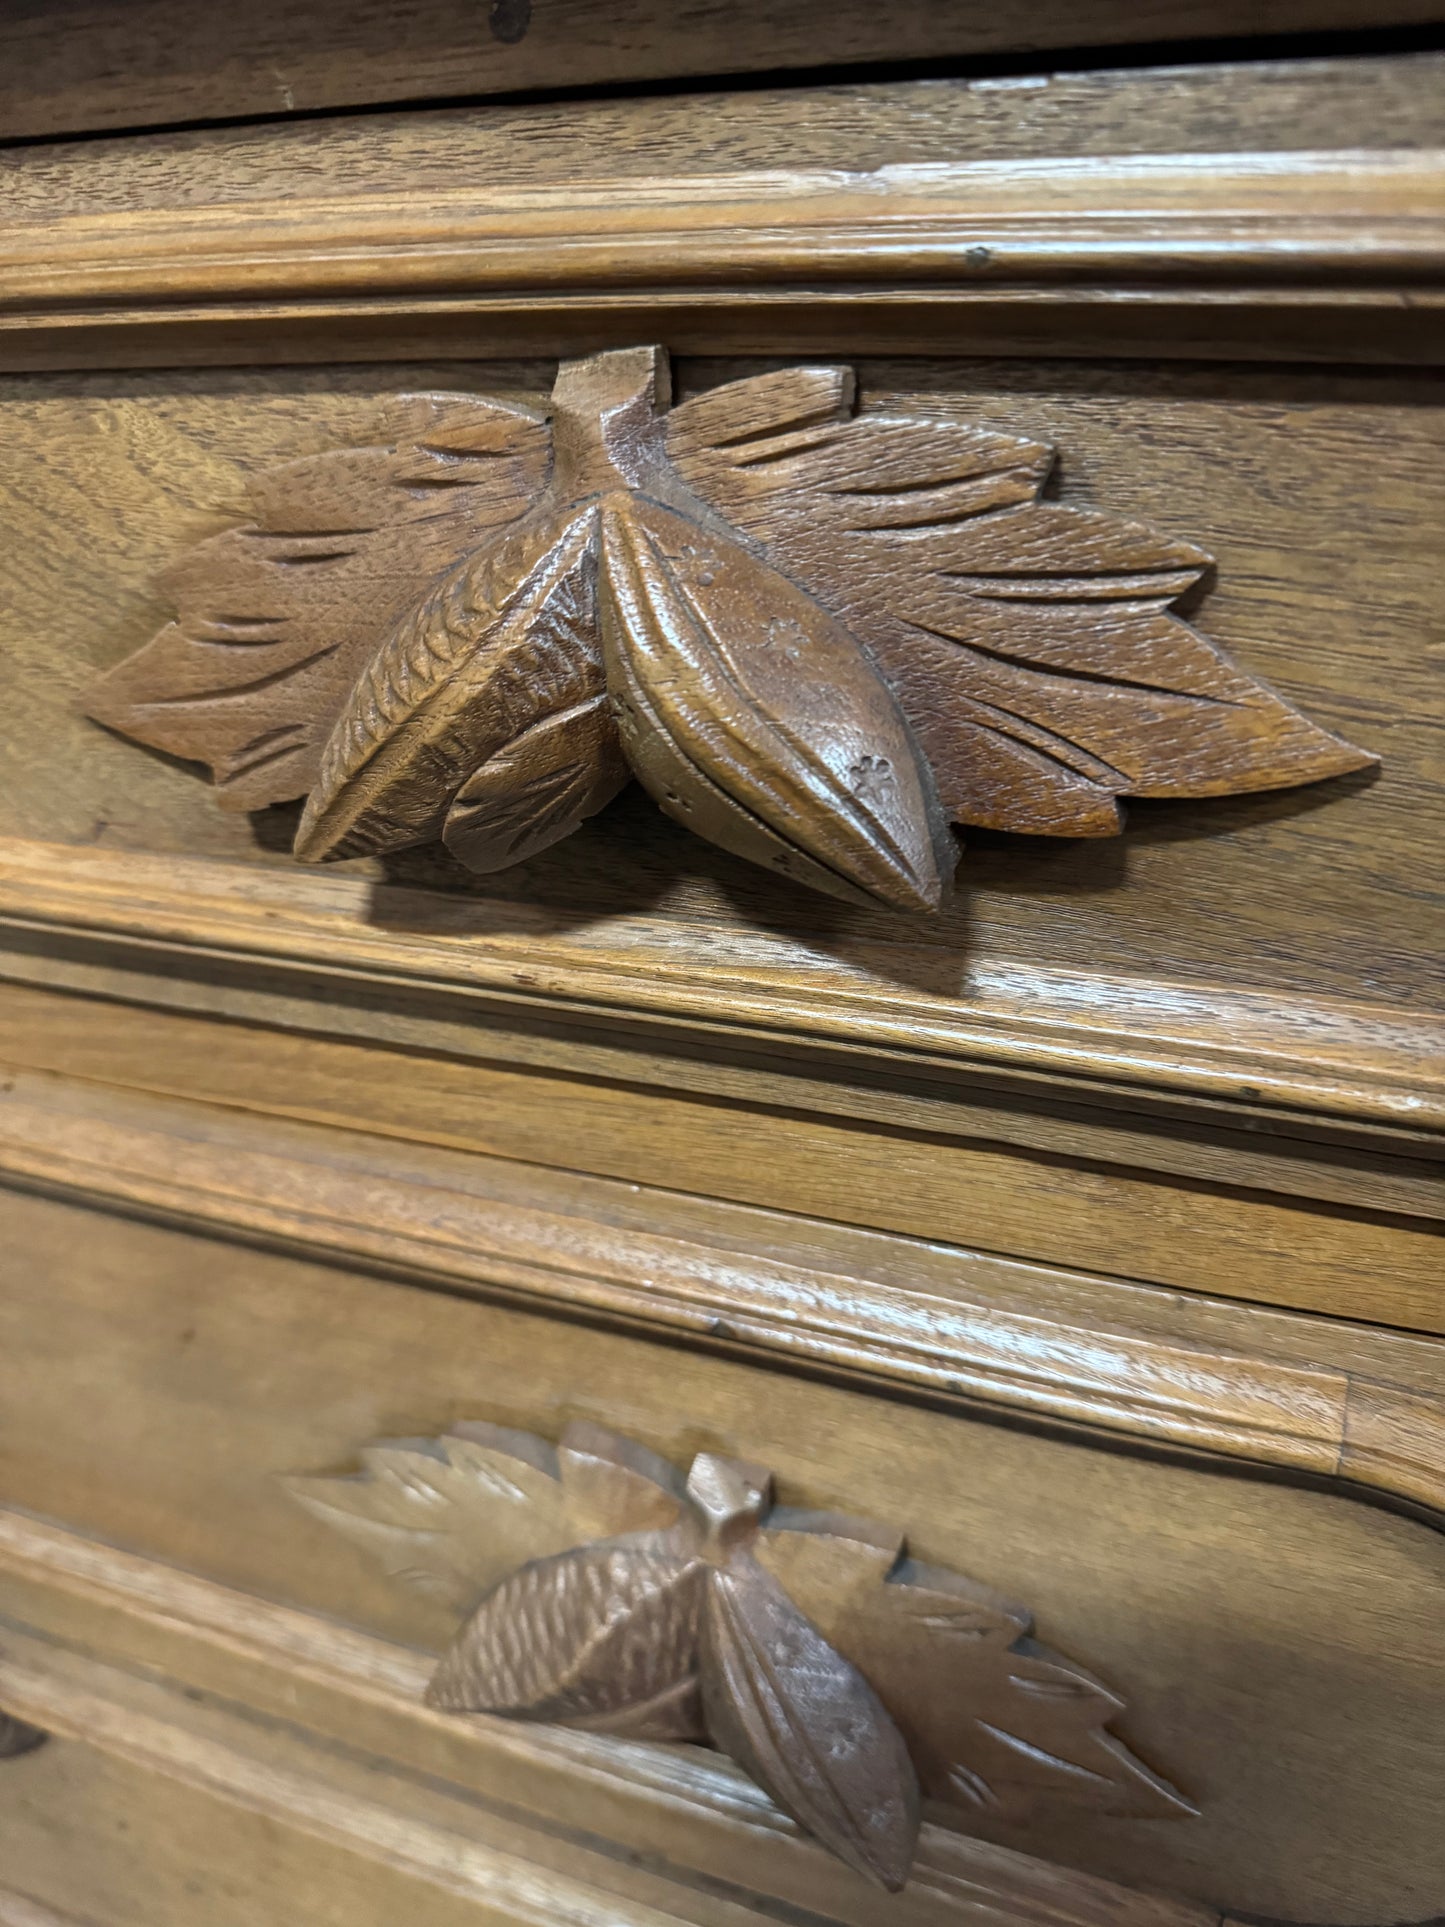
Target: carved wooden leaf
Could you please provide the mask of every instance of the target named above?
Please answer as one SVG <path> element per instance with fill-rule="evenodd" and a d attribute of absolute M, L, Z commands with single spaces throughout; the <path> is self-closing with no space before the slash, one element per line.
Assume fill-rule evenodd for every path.
<path fill-rule="evenodd" d="M 681 476 L 825 605 L 873 652 L 932 766 L 942 800 L 957 821 L 1023 832 L 1106 835 L 1120 828 L 1117 796 L 1208 796 L 1292 785 L 1363 768 L 1377 760 L 1317 727 L 1170 611 L 1211 564 L 1204 551 L 1140 525 L 1037 501 L 1053 460 L 1047 447 L 950 419 L 936 405 L 854 415 L 846 369 L 806 369 L 753 378 L 708 393 L 675 409 L 667 421 L 667 449 Z"/>
<path fill-rule="evenodd" d="M 937 908 L 956 859 L 928 774 L 887 687 L 848 632 L 811 597 L 743 548 L 644 497 L 617 494 L 603 505 L 603 627 L 608 673 L 625 754 L 643 784 L 668 813 L 714 843 L 834 894 L 875 899 L 906 909 Z"/>
<path fill-rule="evenodd" d="M 473 872 L 488 873 L 519 863 L 568 835 L 609 802 L 630 777 L 607 694 L 601 692 L 540 719 L 488 757 L 459 788 L 444 821 L 443 839 L 450 851 Z"/>
<path fill-rule="evenodd" d="M 674 1467 L 648 1449 L 587 1420 L 568 1423 L 556 1447 L 533 1434 L 478 1421 L 461 1423 L 439 1438 L 384 1441 L 361 1451 L 362 1472 L 335 1477 L 290 1477 L 285 1487 L 312 1513 L 379 1558 L 391 1575 L 460 1609 L 468 1610 L 498 1578 L 524 1562 L 599 1538 L 667 1530 L 682 1516 L 684 1486 Z"/>
<path fill-rule="evenodd" d="M 492 1582 L 525 1560 L 557 1551 L 588 1537 L 587 1527 L 572 1520 L 553 1448 L 532 1435 L 476 1424 L 465 1429 L 467 1436 L 445 1435 L 437 1439 L 391 1441 L 363 1449 L 361 1473 L 337 1477 L 291 1477 L 285 1486 L 309 1511 L 379 1558 L 390 1574 L 458 1609 L 469 1609 Z"/>
<path fill-rule="evenodd" d="M 705 1568 L 691 1555 L 673 1549 L 662 1534 L 646 1534 L 589 1545 L 528 1564 L 505 1578 L 482 1600 L 440 1663 L 428 1689 L 427 1703 L 443 1711 L 501 1714 L 510 1717 L 612 1728 L 620 1721 L 634 1738 L 662 1717 L 674 1738 L 679 1719 L 694 1731 L 699 1622 Z"/>
<path fill-rule="evenodd" d="M 903 1738 L 868 1682 L 826 1639 L 761 1567 L 744 1555 L 711 1575 L 703 1621 L 703 1703 L 709 1731 L 717 1743 L 813 1835 L 854 1869 L 896 1892 L 908 1878 L 920 1821 L 918 1784 Z"/>
<path fill-rule="evenodd" d="M 290 462 L 260 475 L 250 487 L 253 521 L 199 544 L 160 581 L 178 613 L 148 646 L 116 667 L 91 691 L 87 710 L 94 718 L 158 749 L 211 764 L 223 806 L 244 811 L 303 796 L 317 779 L 322 747 L 364 664 L 442 574 L 524 512 L 546 481 L 551 438 L 541 413 L 474 396 L 403 395 L 391 405 L 383 422 L 384 443 Z"/>
<path fill-rule="evenodd" d="M 485 1424 L 460 1425 L 442 1439 L 372 1448 L 362 1478 L 291 1481 L 311 1510 L 472 1609 L 429 1686 L 428 1703 L 446 1712 L 547 1720 L 633 1738 L 711 1740 L 738 1761 L 798 1823 L 856 1869 L 896 1889 L 909 1872 L 922 1796 L 967 1813 L 976 1829 L 1025 1845 L 1012 1831 L 1053 1807 L 1131 1818 L 1179 1817 L 1195 1810 L 1108 1729 L 1124 1704 L 1103 1682 L 1031 1638 L 1029 1614 L 975 1581 L 907 1559 L 900 1531 L 844 1515 L 776 1509 L 767 1467 L 706 1452 L 695 1457 L 687 1480 L 649 1449 L 585 1420 L 568 1425 L 556 1449 L 536 1437 Z"/>
<path fill-rule="evenodd" d="M 568 1515 L 582 1538 L 608 1538 L 638 1533 L 666 1531 L 678 1523 L 686 1503 L 685 1481 L 670 1462 L 643 1446 L 591 1421 L 573 1420 L 565 1427 L 557 1448 L 557 1465 L 568 1507 Z"/>
<path fill-rule="evenodd" d="M 867 1676 L 907 1740 L 925 1795 L 1006 1825 L 1026 1821 L 1041 1804 L 1060 1803 L 1128 1817 L 1156 1818 L 1195 1810 L 1176 1790 L 1146 1767 L 1107 1727 L 1124 1703 L 1092 1675 L 1032 1640 L 1028 1612 L 960 1575 L 896 1558 L 899 1540 L 868 1523 L 826 1514 L 776 1514 L 759 1540 L 755 1555 L 833 1645 Z"/>
<path fill-rule="evenodd" d="M 334 727 L 296 837 L 295 854 L 308 862 L 404 848 L 440 835 L 459 787 L 500 749 L 513 752 L 538 722 L 585 706 L 604 694 L 605 682 L 596 613 L 596 509 L 530 518 L 467 560 L 441 583 L 368 663 Z M 532 848 L 540 847 L 545 825 L 535 815 L 522 829 Z M 566 816 L 549 824 L 556 835 L 572 826 Z M 478 819 L 477 841 L 486 842 L 484 820 Z"/>

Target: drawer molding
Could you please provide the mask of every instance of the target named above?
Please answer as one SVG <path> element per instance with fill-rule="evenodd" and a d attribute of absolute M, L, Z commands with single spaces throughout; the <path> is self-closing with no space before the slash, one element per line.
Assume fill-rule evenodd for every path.
<path fill-rule="evenodd" d="M 500 1914 L 505 1921 L 658 1927 L 663 1919 L 727 1927 L 740 1901 L 736 1869 L 746 1867 L 752 1892 L 843 1927 L 941 1927 L 960 1907 L 1018 1927 L 1214 1927 L 1214 1911 L 1147 1895 L 925 1823 L 913 1882 L 902 1895 L 885 1899 L 807 1840 L 729 1761 L 703 1750 L 652 1746 L 485 1718 L 460 1721 L 423 1705 L 428 1658 L 315 1615 L 272 1604 L 13 1513 L 0 1513 L 0 1695 L 65 1739 L 269 1814 L 387 1863 L 399 1853 L 415 1879 L 440 1881 L 458 1865 L 457 1831 L 466 1831 L 478 1884 L 496 1876 L 503 1895 L 538 1895 L 538 1881 L 559 1881 L 545 1907 Z M 638 1869 L 629 1892 L 623 1861 L 579 1844 L 575 1823 L 581 1801 Z M 258 1757 L 257 1720 L 275 1740 L 268 1760 Z M 342 1755 L 373 1764 L 356 1776 L 335 1764 Z M 394 1791 L 361 1801 L 358 1784 Z M 593 1880 L 615 1883 L 604 1902 Z M 438 1789 L 431 1804 L 416 1782 Z"/>
<path fill-rule="evenodd" d="M 1029 354 L 1054 351 L 1429 360 L 1445 295 L 1445 151 L 1360 148 L 1335 152 L 1131 155 L 840 168 L 562 179 L 534 184 L 261 197 L 196 207 L 139 204 L 122 212 L 62 212 L 0 226 L 0 363 L 14 367 L 237 358 L 240 341 L 264 360 L 347 354 L 347 331 L 369 356 L 430 351 L 555 353 L 617 346 L 660 331 L 682 352 L 769 352 L 836 347 Z"/>
<path fill-rule="evenodd" d="M 1189 1331 L 1189 1298 L 1119 1285 L 1120 1320 L 1080 1323 L 1017 1309 L 1018 1299 L 1055 1303 L 1102 1279 L 831 1227 L 837 1270 L 807 1260 L 810 1221 L 796 1220 L 799 1257 L 785 1257 L 787 1219 L 720 1205 L 717 1243 L 700 1234 L 684 1200 L 612 1180 L 574 1177 L 498 1159 L 397 1147 L 388 1141 L 17 1073 L 0 1094 L 0 1172 L 13 1181 L 229 1237 L 263 1242 L 452 1289 L 498 1296 L 852 1375 L 988 1413 L 1024 1415 L 1136 1442 L 1232 1459 L 1339 1484 L 1343 1491 L 1445 1515 L 1445 1401 L 1328 1360 L 1335 1344 L 1349 1359 L 1351 1326 L 1253 1310 L 1233 1313 L 1240 1350 L 1158 1336 L 1149 1310 L 1166 1303 L 1171 1334 Z M 1283 1357 L 1250 1353 L 1248 1335 L 1267 1326 Z M 1412 1340 L 1371 1339 L 1414 1356 Z"/>
<path fill-rule="evenodd" d="M 311 117 L 318 111 L 451 98 L 561 92 L 569 110 L 585 112 L 588 92 L 667 80 L 669 95 L 707 75 L 770 75 L 793 70 L 915 62 L 961 63 L 1073 49 L 1343 32 L 1367 28 L 1430 29 L 1439 19 L 1429 0 L 1395 0 L 1373 15 L 1353 0 L 1274 0 L 1266 14 L 1242 0 L 1157 0 L 1125 6 L 1118 0 L 1042 0 L 982 12 L 941 10 L 930 0 L 895 0 L 884 18 L 865 0 L 838 0 L 828 14 L 826 47 L 812 0 L 784 0 L 757 14 L 712 0 L 681 15 L 667 0 L 616 0 L 604 21 L 586 0 L 505 0 L 480 9 L 468 0 L 430 0 L 407 31 L 373 28 L 336 1 L 299 12 L 282 0 L 256 0 L 243 17 L 195 17 L 182 0 L 101 5 L 86 19 L 17 17 L 0 25 L 0 119 L 7 139 L 239 118 Z M 1237 89 L 1249 86 L 1249 66 L 1242 62 L 1230 72 Z M 702 117 L 708 97 L 684 96 L 688 112 Z"/>
<path fill-rule="evenodd" d="M 1056 1097 L 1168 1095 L 1273 1119 L 1296 1135 L 1324 1122 L 1395 1134 L 1399 1150 L 1429 1146 L 1445 1126 L 1445 1022 L 1434 1012 L 1010 963 L 976 968 L 963 994 L 935 995 L 906 988 L 906 961 L 886 944 L 856 943 L 838 960 L 784 934 L 620 914 L 595 918 L 579 929 L 545 910 L 376 883 L 363 877 L 252 869 L 204 857 L 155 856 L 0 837 L 0 974 L 21 982 L 50 982 L 168 1008 L 201 1008 L 305 1028 L 357 1030 L 338 1010 L 356 992 L 372 1007 L 425 989 L 426 1018 L 411 1016 L 396 1040 L 455 1050 L 485 1022 L 504 1028 L 508 1014 L 655 1027 L 657 1048 L 714 1040 L 795 1054 L 843 1050 L 869 1066 L 927 1074 L 999 1073 L 1053 1081 Z"/>

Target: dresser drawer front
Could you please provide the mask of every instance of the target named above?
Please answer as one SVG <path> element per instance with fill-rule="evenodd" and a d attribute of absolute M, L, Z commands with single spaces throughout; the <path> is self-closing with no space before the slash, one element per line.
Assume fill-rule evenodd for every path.
<path fill-rule="evenodd" d="M 1419 1523 L 1339 1496 L 940 1412 L 710 1353 L 568 1322 L 15 1194 L 3 1206 L 12 1273 L 5 1304 L 6 1493 L 14 1503 L 168 1563 L 408 1645 L 436 1650 L 455 1632 L 455 1617 L 400 1587 L 288 1496 L 287 1475 L 345 1472 L 373 1440 L 435 1435 L 461 1420 L 484 1419 L 555 1437 L 570 1418 L 600 1421 L 684 1466 L 701 1449 L 768 1464 L 785 1503 L 863 1515 L 901 1528 L 913 1557 L 964 1573 L 1031 1607 L 1039 1634 L 1120 1694 L 1119 1735 L 1198 1806 L 1198 1816 L 1134 1822 L 1058 1812 L 1020 1832 L 976 1824 L 1012 1844 L 1097 1873 L 1257 1914 L 1348 1922 L 1427 1916 L 1442 1875 L 1432 1864 L 1441 1709 L 1429 1684 L 1440 1662 L 1440 1539 Z"/>

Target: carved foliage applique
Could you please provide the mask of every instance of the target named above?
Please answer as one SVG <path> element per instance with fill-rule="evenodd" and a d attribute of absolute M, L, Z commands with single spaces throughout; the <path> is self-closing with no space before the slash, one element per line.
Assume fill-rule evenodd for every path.
<path fill-rule="evenodd" d="M 366 1449 L 360 1475 L 289 1479 L 290 1490 L 309 1510 L 381 1558 L 391 1572 L 466 1615 L 428 1688 L 428 1703 L 446 1712 L 549 1721 L 637 1739 L 709 1742 L 728 1753 L 805 1829 L 856 1870 L 894 1890 L 907 1880 L 924 1801 L 1015 1825 L 1056 1804 L 1142 1819 L 1187 1815 L 1194 1808 L 1107 1729 L 1124 1703 L 1094 1677 L 1031 1639 L 1029 1614 L 968 1579 L 909 1559 L 901 1534 L 855 1518 L 774 1507 L 769 1473 L 751 1464 L 702 1453 L 686 1479 L 649 1450 L 588 1422 L 572 1423 L 558 1443 L 483 1423 L 461 1424 L 439 1439 L 391 1442 Z"/>
<path fill-rule="evenodd" d="M 202 544 L 164 581 L 178 619 L 98 685 L 89 713 L 155 747 L 210 763 L 224 803 L 241 810 L 306 797 L 295 853 L 307 862 L 395 851 L 440 837 L 466 866 L 485 873 L 522 861 L 569 833 L 635 776 L 670 816 L 722 847 L 831 894 L 920 911 L 939 907 L 958 856 L 949 822 L 1072 837 L 1116 833 L 1121 796 L 1199 797 L 1303 783 L 1361 768 L 1376 760 L 1312 724 L 1173 613 L 1211 564 L 1202 550 L 1139 525 L 1039 499 L 1054 458 L 1047 446 L 971 425 L 924 401 L 859 411 L 846 367 L 801 367 L 733 382 L 668 410 L 668 361 L 661 350 L 637 348 L 561 365 L 549 412 L 470 395 L 399 397 L 381 445 L 295 461 L 257 478 L 253 522 Z"/>

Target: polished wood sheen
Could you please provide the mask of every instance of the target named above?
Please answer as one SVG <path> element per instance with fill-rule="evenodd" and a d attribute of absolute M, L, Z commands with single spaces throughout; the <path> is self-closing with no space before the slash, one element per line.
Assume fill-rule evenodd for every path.
<path fill-rule="evenodd" d="M 672 819 L 736 854 L 843 899 L 926 913 L 942 906 L 957 856 L 943 819 L 1010 831 L 1101 836 L 1118 832 L 1120 794 L 1183 797 L 1289 786 L 1362 770 L 1377 760 L 1316 728 L 1170 613 L 1198 584 L 1211 558 L 1142 528 L 1039 503 L 1052 451 L 917 411 L 857 413 L 850 369 L 790 369 L 702 394 L 671 414 L 668 358 L 654 347 L 563 364 L 550 421 L 479 398 L 402 397 L 393 412 L 420 440 L 293 465 L 260 482 L 256 523 L 205 546 L 170 579 L 181 617 L 91 694 L 90 714 L 157 747 L 207 760 L 231 809 L 307 797 L 293 848 L 305 862 L 387 853 L 441 838 L 469 869 L 487 873 L 539 854 L 609 802 L 632 773 Z M 491 520 L 503 530 L 470 550 Z"/>
<path fill-rule="evenodd" d="M 329 359 L 342 346 L 371 355 L 549 353 L 632 343 L 665 324 L 670 345 L 695 352 L 855 349 L 875 352 L 1152 353 L 1231 359 L 1288 351 L 1305 359 L 1433 363 L 1438 354 L 1444 264 L 1445 158 L 1438 143 L 1418 149 L 1054 159 L 1036 168 L 990 160 L 869 171 L 807 167 L 678 175 L 642 183 L 623 175 L 500 187 L 437 188 L 424 201 L 392 186 L 310 198 L 291 189 L 209 206 L 137 205 L 91 213 L 52 205 L 50 219 L 0 226 L 0 366 L 82 367 L 107 360 L 219 363 L 242 359 Z"/>
<path fill-rule="evenodd" d="M 1444 55 L 1359 39 L 1213 57 L 1198 35 L 1364 24 L 1357 6 L 928 8 L 513 5 L 251 9 L 93 0 L 0 12 L 0 1741 L 0 1913 L 5 1927 L 1139 1927 L 1399 1927 L 1445 1908 L 1445 1272 L 1442 706 Z M 1169 55 L 1099 67 L 1063 42 L 1194 35 Z"/>

